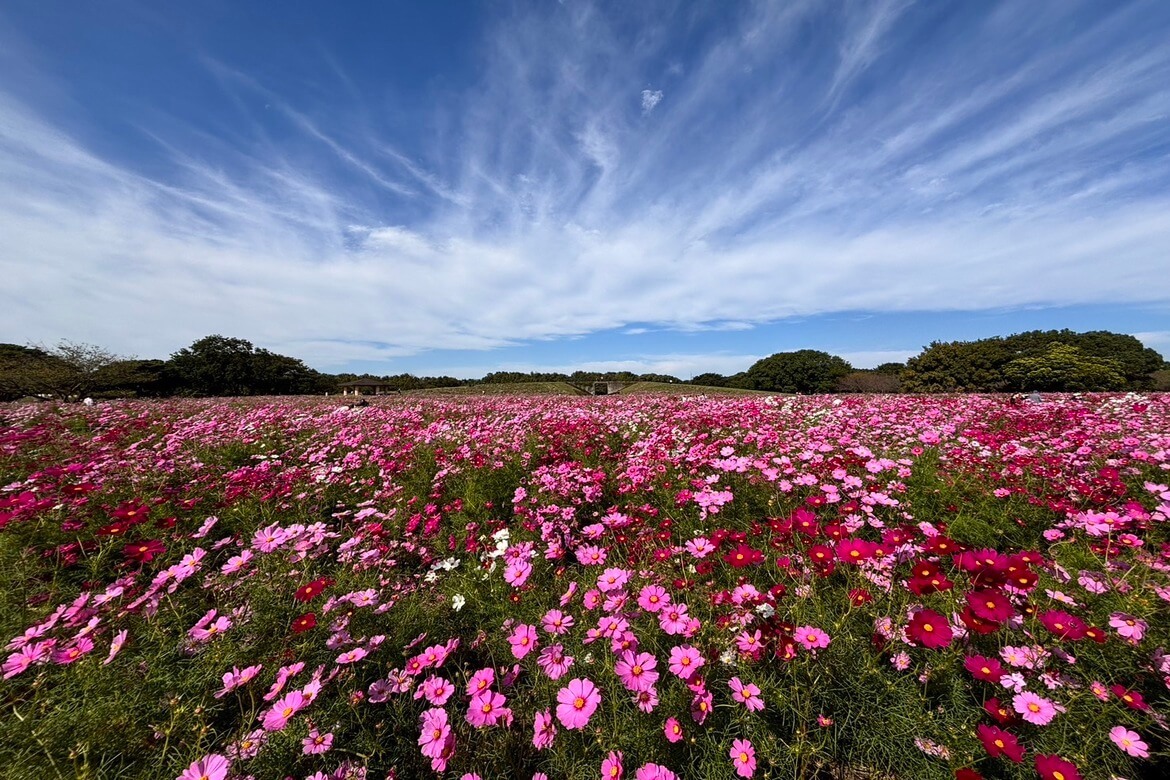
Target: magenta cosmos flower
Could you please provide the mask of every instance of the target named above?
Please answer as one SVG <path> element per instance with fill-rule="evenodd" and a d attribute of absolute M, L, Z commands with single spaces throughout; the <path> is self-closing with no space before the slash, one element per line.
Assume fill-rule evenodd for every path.
<path fill-rule="evenodd" d="M 754 748 L 750 740 L 736 740 L 733 744 L 729 754 L 734 764 L 736 774 L 745 778 L 751 778 L 754 774 L 757 765 Z"/>
<path fill-rule="evenodd" d="M 733 697 L 736 701 L 741 703 L 750 711 L 757 711 L 764 709 L 764 703 L 760 695 L 761 691 L 758 687 L 750 683 L 745 684 L 737 677 L 733 677 L 728 683 L 733 692 Z"/>
<path fill-rule="evenodd" d="M 538 750 L 542 750 L 551 747 L 554 743 L 556 732 L 556 727 L 551 712 L 546 711 L 542 712 L 537 712 L 534 719 L 534 727 L 533 744 Z"/>
<path fill-rule="evenodd" d="M 514 656 L 517 660 L 521 660 L 537 646 L 538 642 L 538 638 L 535 626 L 525 624 L 521 624 L 514 629 L 508 639 Z"/>
<path fill-rule="evenodd" d="M 260 716 L 260 720 L 265 731 L 281 731 L 295 714 L 309 703 L 300 691 L 293 691 L 275 702 L 272 708 Z"/>
<path fill-rule="evenodd" d="M 601 774 L 602 780 L 621 780 L 624 774 L 623 757 L 622 751 L 611 751 L 603 761 L 601 767 Z"/>
<path fill-rule="evenodd" d="M 621 658 L 615 665 L 615 672 L 623 685 L 629 690 L 635 692 L 647 691 L 653 688 L 654 684 L 659 678 L 659 673 L 655 671 L 657 662 L 654 655 L 644 652 L 636 654 L 632 651 L 628 650 L 622 652 Z"/>
<path fill-rule="evenodd" d="M 805 649 L 810 650 L 822 649 L 828 647 L 831 640 L 828 634 L 821 629 L 811 626 L 801 626 L 796 629 L 794 637 Z"/>
<path fill-rule="evenodd" d="M 567 686 L 558 692 L 558 705 L 556 713 L 558 719 L 566 729 L 581 729 L 585 727 L 601 701 L 601 695 L 596 687 L 590 680 L 583 678 L 577 678 L 570 681 Z"/>
<path fill-rule="evenodd" d="M 225 780 L 230 766 L 228 759 L 218 754 L 211 754 L 193 762 L 176 780 Z"/>
<path fill-rule="evenodd" d="M 688 645 L 672 647 L 669 660 L 669 670 L 683 680 L 689 680 L 705 662 L 703 657 L 699 650 Z"/>
<path fill-rule="evenodd" d="M 638 769 L 635 774 L 635 780 L 678 780 L 678 776 L 671 770 L 663 766 L 652 763 L 647 763 Z"/>

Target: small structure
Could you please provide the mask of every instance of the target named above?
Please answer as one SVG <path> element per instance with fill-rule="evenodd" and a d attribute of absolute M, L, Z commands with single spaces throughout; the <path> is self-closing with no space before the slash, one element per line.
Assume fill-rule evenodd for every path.
<path fill-rule="evenodd" d="M 592 386 L 591 394 L 596 395 L 604 395 L 617 394 L 624 388 L 627 383 L 618 381 L 595 381 Z"/>
<path fill-rule="evenodd" d="M 378 380 L 357 380 L 340 384 L 343 396 L 352 395 L 356 396 L 369 395 L 379 395 L 398 394 L 399 390 L 392 385 L 386 382 Z"/>

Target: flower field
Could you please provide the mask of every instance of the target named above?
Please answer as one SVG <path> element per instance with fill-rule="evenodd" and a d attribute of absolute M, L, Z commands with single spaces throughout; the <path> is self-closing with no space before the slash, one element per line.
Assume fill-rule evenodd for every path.
<path fill-rule="evenodd" d="M 1015 405 L 1000 397 L 664 397 L 392 398 L 365 408 L 339 409 L 330 399 L 132 402 L 79 406 L 0 406 L 0 776 L 15 778 L 483 778 L 1045 778 L 1170 777 L 1166 718 L 1170 695 L 1170 396 L 1091 395 Z"/>

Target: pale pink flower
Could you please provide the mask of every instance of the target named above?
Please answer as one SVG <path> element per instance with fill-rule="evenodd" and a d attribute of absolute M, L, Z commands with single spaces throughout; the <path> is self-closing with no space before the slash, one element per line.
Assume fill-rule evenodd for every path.
<path fill-rule="evenodd" d="M 553 644 L 542 650 L 537 659 L 537 664 L 549 678 L 555 680 L 565 675 L 574 662 L 573 658 L 564 654 L 564 647 L 559 644 Z"/>
<path fill-rule="evenodd" d="M 1138 733 L 1121 726 L 1116 726 L 1109 731 L 1110 738 L 1117 747 L 1133 757 L 1142 758 L 1149 758 L 1148 744 L 1143 741 Z"/>
<path fill-rule="evenodd" d="M 113 637 L 107 658 L 103 661 L 103 665 L 108 665 L 116 657 L 123 647 L 128 635 L 128 630 L 121 630 Z"/>
<path fill-rule="evenodd" d="M 1055 717 L 1058 711 L 1053 702 L 1028 691 L 1024 691 L 1015 695 L 1012 701 L 1014 710 L 1026 721 L 1035 725 L 1043 726 L 1049 724 Z"/>
<path fill-rule="evenodd" d="M 1136 644 L 1141 641 L 1148 626 L 1147 622 L 1125 613 L 1117 612 L 1111 614 L 1109 625 L 1116 630 L 1118 634 L 1132 644 Z"/>

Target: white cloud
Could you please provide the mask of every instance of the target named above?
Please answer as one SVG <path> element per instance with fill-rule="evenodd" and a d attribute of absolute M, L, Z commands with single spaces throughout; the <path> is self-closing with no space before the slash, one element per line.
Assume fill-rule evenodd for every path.
<path fill-rule="evenodd" d="M 1140 332 L 1131 334 L 1145 346 L 1154 349 L 1162 355 L 1164 359 L 1170 359 L 1170 331 L 1150 331 L 1146 332 Z"/>
<path fill-rule="evenodd" d="M 81 340 L 144 356 L 162 356 L 212 331 L 240 336 L 324 366 L 342 361 L 389 359 L 432 349 L 484 349 L 610 330 L 735 330 L 782 318 L 846 311 L 959 311 L 1082 304 L 1166 304 L 1170 299 L 1164 249 L 1170 241 L 1170 157 L 1129 158 L 1132 150 L 1162 148 L 1170 102 L 1170 48 L 1096 48 L 1089 33 L 1046 49 L 996 47 L 975 28 L 956 56 L 923 63 L 857 103 L 820 115 L 826 90 L 845 88 L 883 55 L 906 9 L 887 3 L 851 24 L 835 65 L 816 79 L 778 59 L 820 6 L 815 3 L 762 3 L 746 12 L 741 25 L 700 53 L 669 89 L 642 92 L 642 105 L 655 122 L 640 122 L 627 85 L 647 82 L 664 60 L 654 48 L 628 55 L 603 16 L 575 8 L 571 29 L 531 16 L 500 25 L 474 90 L 438 110 L 443 133 L 428 134 L 408 156 L 386 127 L 296 102 L 219 65 L 225 88 L 262 95 L 292 140 L 206 154 L 175 137 L 157 135 L 174 169 L 150 177 L 108 158 L 39 108 L 0 90 L 0 331 L 19 341 Z M 662 373 L 744 370 L 754 356 L 661 355 L 609 363 Z M 858 366 L 902 359 L 915 351 L 846 354 Z M 769 86 L 749 102 L 728 97 L 760 82 Z M 306 147 L 337 166 L 303 164 Z M 1145 335 L 1166 355 L 1164 334 Z M 763 81 L 743 82 L 749 64 Z"/>
<path fill-rule="evenodd" d="M 654 90 L 644 89 L 641 93 L 641 101 L 642 111 L 645 115 L 649 113 L 662 101 L 664 94 L 662 90 Z"/>

